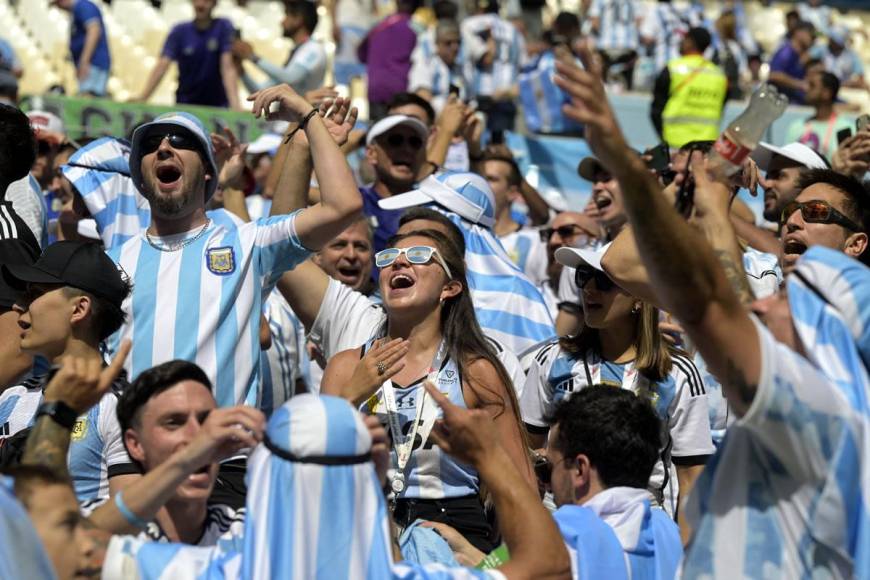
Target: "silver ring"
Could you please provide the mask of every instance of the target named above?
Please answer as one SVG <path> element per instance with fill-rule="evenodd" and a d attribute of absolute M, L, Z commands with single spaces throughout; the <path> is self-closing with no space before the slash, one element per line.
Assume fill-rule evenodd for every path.
<path fill-rule="evenodd" d="M 376 366 L 379 377 L 385 374 L 387 370 L 387 368 L 386 364 L 382 361 L 378 361 Z"/>

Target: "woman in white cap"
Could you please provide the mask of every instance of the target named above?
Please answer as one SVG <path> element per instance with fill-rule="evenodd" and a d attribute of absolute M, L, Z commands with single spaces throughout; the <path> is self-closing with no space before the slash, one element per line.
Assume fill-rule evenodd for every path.
<path fill-rule="evenodd" d="M 576 269 L 575 280 L 581 290 L 580 303 L 586 323 L 578 334 L 552 341 L 537 352 L 529 371 L 521 402 L 523 418 L 534 445 L 543 447 L 549 428 L 548 419 L 558 404 L 587 386 L 605 384 L 627 389 L 650 401 L 662 421 L 661 457 L 653 471 L 648 487 L 654 501 L 672 516 L 677 517 L 680 495 L 685 496 L 707 459 L 714 451 L 710 429 L 707 398 L 703 381 L 692 360 L 681 351 L 668 345 L 659 331 L 659 310 L 635 298 L 616 285 L 601 268 L 600 261 L 606 247 L 598 251 L 565 247 L 557 250 L 554 257 L 564 265 Z"/>
<path fill-rule="evenodd" d="M 534 483 L 523 430 L 519 420 L 519 407 L 509 378 L 477 322 L 467 282 L 465 264 L 460 252 L 440 231 L 424 230 L 397 236 L 376 257 L 376 264 L 381 270 L 379 284 L 387 317 L 385 326 L 361 348 L 340 352 L 329 361 L 322 382 L 322 394 L 337 394 L 355 403 L 365 413 L 376 415 L 390 430 L 393 447 L 393 467 L 388 484 L 393 494 L 393 516 L 402 528 L 420 518 L 449 523 L 485 553 L 494 548 L 491 530 L 481 501 L 479 476 L 474 467 L 458 462 L 440 450 L 428 436 L 439 411 L 422 386 L 425 381 L 431 382 L 455 404 L 467 408 L 482 408 L 493 415 L 504 448 L 531 487 Z"/>

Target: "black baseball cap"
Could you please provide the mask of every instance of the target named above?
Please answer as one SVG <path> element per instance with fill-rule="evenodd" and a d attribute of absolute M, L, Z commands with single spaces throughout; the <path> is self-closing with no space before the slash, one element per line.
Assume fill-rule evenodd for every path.
<path fill-rule="evenodd" d="M 2 266 L 2 273 L 6 283 L 19 290 L 23 290 L 29 284 L 59 284 L 76 288 L 105 299 L 120 309 L 123 301 L 129 292 L 129 286 L 125 284 L 118 266 L 107 256 L 100 245 L 92 242 L 68 241 L 60 241 L 46 247 L 39 259 L 32 265 L 19 264 Z"/>
<path fill-rule="evenodd" d="M 33 265 L 38 255 L 34 255 L 34 253 L 30 246 L 18 239 L 2 239 L 0 242 L 0 263 L 7 265 L 18 265 L 29 266 Z M 0 276 L 0 309 L 11 309 L 16 302 L 18 302 L 21 296 L 21 291 L 17 286 L 13 286 L 6 282 L 5 277 Z"/>

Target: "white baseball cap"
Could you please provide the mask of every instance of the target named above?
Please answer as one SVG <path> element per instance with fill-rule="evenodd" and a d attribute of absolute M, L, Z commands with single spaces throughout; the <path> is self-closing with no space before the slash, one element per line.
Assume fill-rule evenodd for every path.
<path fill-rule="evenodd" d="M 407 126 L 414 130 L 424 142 L 429 137 L 429 129 L 423 122 L 416 118 L 406 115 L 390 115 L 375 123 L 369 130 L 366 136 L 366 145 L 370 145 L 376 138 L 386 133 L 395 127 L 401 125 Z"/>
<path fill-rule="evenodd" d="M 575 268 L 584 265 L 588 265 L 597 270 L 606 273 L 601 265 L 601 261 L 612 243 L 609 243 L 596 249 L 590 248 L 582 248 L 564 247 L 558 248 L 555 252 L 555 258 L 561 264 L 568 267 Z"/>
<path fill-rule="evenodd" d="M 382 209 L 393 210 L 419 206 L 434 203 L 473 223 L 492 228 L 495 222 L 495 207 L 494 196 L 486 180 L 477 174 L 468 172 L 453 172 L 445 171 L 436 176 L 429 176 L 420 183 L 417 190 L 380 199 L 378 204 Z"/>
<path fill-rule="evenodd" d="M 772 161 L 777 155 L 781 156 L 809 169 L 828 169 L 831 167 L 827 160 L 819 153 L 805 144 L 796 142 L 790 143 L 782 147 L 777 147 L 769 143 L 761 142 L 751 156 L 761 170 L 767 171 Z"/>

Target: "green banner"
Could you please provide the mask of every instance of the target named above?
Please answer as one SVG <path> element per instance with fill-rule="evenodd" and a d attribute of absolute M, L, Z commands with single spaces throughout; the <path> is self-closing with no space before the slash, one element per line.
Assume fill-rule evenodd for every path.
<path fill-rule="evenodd" d="M 59 116 L 64 122 L 68 136 L 72 138 L 111 136 L 129 138 L 137 126 L 167 112 L 176 111 L 185 111 L 198 117 L 210 131 L 216 132 L 228 126 L 242 142 L 248 142 L 257 138 L 265 129 L 266 122 L 261 119 L 256 119 L 252 114 L 211 107 L 182 105 L 174 106 L 162 106 L 134 103 L 121 103 L 106 99 L 83 98 L 47 95 L 27 98 L 21 107 L 26 111 L 37 109 L 49 111 Z"/>

